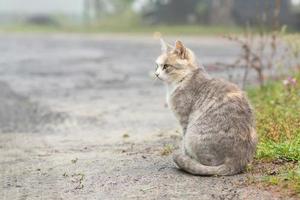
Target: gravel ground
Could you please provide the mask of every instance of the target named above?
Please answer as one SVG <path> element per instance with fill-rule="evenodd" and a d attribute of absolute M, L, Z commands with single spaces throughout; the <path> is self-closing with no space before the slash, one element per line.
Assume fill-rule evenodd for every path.
<path fill-rule="evenodd" d="M 154 61 L 161 51 L 158 42 L 147 36 L 71 35 L 40 35 L 0 34 L 0 133 L 0 196 L 4 199 L 203 199 L 280 199 L 279 195 L 244 184 L 247 179 L 247 174 L 228 177 L 202 177 L 189 175 L 176 169 L 167 150 L 177 148 L 180 138 L 178 125 L 169 110 L 164 107 L 165 92 L 163 84 L 153 79 Z M 181 39 L 196 52 L 202 63 L 208 66 L 208 70 L 213 76 L 227 78 L 227 73 L 222 69 L 214 67 L 209 63 L 231 61 L 238 52 L 238 48 L 219 38 L 186 38 Z M 239 70 L 234 70 L 233 74 L 238 78 Z M 165 38 L 171 42 L 176 38 Z"/>

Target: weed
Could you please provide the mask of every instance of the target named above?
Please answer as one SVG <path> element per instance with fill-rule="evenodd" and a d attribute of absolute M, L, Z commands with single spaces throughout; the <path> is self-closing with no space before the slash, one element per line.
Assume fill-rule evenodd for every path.
<path fill-rule="evenodd" d="M 262 163 L 267 162 L 276 162 L 277 167 L 274 169 L 266 169 L 261 172 L 263 175 L 261 181 L 269 186 L 277 186 L 281 188 L 288 188 L 294 192 L 300 194 L 300 83 L 300 74 L 299 72 L 293 76 L 283 80 L 275 81 L 267 83 L 263 88 L 248 89 L 248 94 L 254 105 L 256 113 L 256 119 L 257 129 L 260 140 L 257 148 L 256 159 L 257 161 Z"/>
<path fill-rule="evenodd" d="M 74 158 L 76 159 L 72 159 L 71 162 L 72 163 L 74 164 L 77 163 L 78 159 L 79 158 Z"/>
<path fill-rule="evenodd" d="M 161 155 L 164 156 L 166 156 L 172 153 L 174 149 L 173 145 L 169 144 L 166 144 L 161 151 Z"/>

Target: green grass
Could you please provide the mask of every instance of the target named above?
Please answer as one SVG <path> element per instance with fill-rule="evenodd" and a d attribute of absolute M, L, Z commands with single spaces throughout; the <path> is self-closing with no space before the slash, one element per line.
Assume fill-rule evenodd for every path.
<path fill-rule="evenodd" d="M 23 33 L 85 33 L 105 33 L 128 34 L 134 34 L 143 35 L 152 34 L 156 32 L 160 32 L 164 35 L 198 35 L 202 36 L 211 35 L 215 36 L 220 35 L 231 33 L 236 34 L 242 33 L 242 29 L 237 27 L 208 26 L 198 25 L 172 25 L 174 26 L 166 25 L 141 26 L 125 24 L 116 25 L 112 24 L 101 23 L 99 24 L 95 24 L 82 26 L 78 25 L 52 26 L 47 26 L 27 24 L 17 24 L 2 26 L 0 26 L 0 32 L 5 32 L 12 33 L 10 32 Z"/>
<path fill-rule="evenodd" d="M 290 167 L 286 167 L 281 170 L 280 171 L 277 175 L 269 176 L 271 175 L 265 176 L 263 177 L 262 181 L 268 185 L 275 186 L 279 186 L 283 188 L 290 189 L 292 194 L 296 194 L 296 195 L 300 196 L 300 169 L 299 164 L 298 166 Z"/>
<path fill-rule="evenodd" d="M 272 185 L 276 185 L 283 186 L 288 185 L 290 189 L 291 189 L 300 195 L 300 73 L 294 76 L 297 80 L 296 85 L 284 85 L 282 81 L 271 82 L 262 88 L 249 89 L 248 94 L 254 105 L 256 112 L 256 117 L 257 129 L 259 136 L 259 142 L 256 155 L 256 159 L 262 162 L 270 162 L 278 160 L 284 163 L 293 163 L 292 167 L 282 170 L 279 174 L 271 176 L 266 176 L 265 181 Z"/>
<path fill-rule="evenodd" d="M 126 12 L 122 12 L 117 15 L 113 15 L 105 18 L 105 19 L 85 25 L 71 25 L 70 22 L 60 17 L 54 18 L 59 22 L 60 26 L 47 26 L 27 24 L 26 23 L 12 24 L 4 26 L 0 26 L 0 31 L 5 32 L 32 32 L 53 33 L 57 32 L 80 33 L 114 33 L 121 34 L 119 33 L 130 34 L 151 34 L 151 35 L 155 32 L 159 32 L 165 35 L 218 35 L 232 33 L 242 33 L 243 29 L 235 26 L 216 26 L 194 25 L 148 25 L 144 23 L 141 19 L 141 17 L 129 10 L 124 11 Z"/>
<path fill-rule="evenodd" d="M 105 33 L 128 34 L 152 34 L 156 32 L 160 32 L 164 35 L 190 35 L 205 36 L 209 35 L 217 36 L 215 35 L 234 34 L 241 34 L 245 32 L 245 27 L 232 26 L 224 25 L 222 26 L 210 25 L 150 25 L 145 23 L 139 15 L 134 13 L 129 9 L 125 9 L 117 14 L 108 16 L 100 20 L 91 22 L 89 25 L 72 25 L 71 21 L 61 16 L 52 16 L 60 25 L 56 26 L 44 25 L 36 25 L 25 23 L 20 23 L 12 24 L 4 26 L 5 25 L 0 26 L 0 32 L 27 32 L 58 33 L 62 32 L 73 33 Z M 259 28 L 257 27 L 252 27 L 253 31 L 257 32 Z"/>

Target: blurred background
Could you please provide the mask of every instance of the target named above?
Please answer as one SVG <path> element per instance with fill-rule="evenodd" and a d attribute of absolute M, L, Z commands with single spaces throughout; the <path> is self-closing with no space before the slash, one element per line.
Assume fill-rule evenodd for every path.
<path fill-rule="evenodd" d="M 252 26 L 258 26 L 263 23 L 269 26 L 274 26 L 278 23 L 288 25 L 292 30 L 296 30 L 300 28 L 300 0 L 255 0 L 251 1 L 243 0 L 188 0 L 184 1 L 178 0 L 63 0 L 65 1 L 55 0 L 50 1 L 28 0 L 24 1 L 20 0 L 0 0 L 0 25 L 11 29 L 26 28 L 26 25 L 38 25 L 54 29 L 61 29 L 83 31 L 93 31 L 147 32 L 151 27 L 160 26 L 173 26 L 170 31 L 180 32 L 174 26 L 185 25 L 187 30 L 182 30 L 182 32 L 197 32 L 198 26 L 214 26 L 218 31 L 217 26 L 222 27 L 227 27 L 244 26 L 248 24 Z"/>

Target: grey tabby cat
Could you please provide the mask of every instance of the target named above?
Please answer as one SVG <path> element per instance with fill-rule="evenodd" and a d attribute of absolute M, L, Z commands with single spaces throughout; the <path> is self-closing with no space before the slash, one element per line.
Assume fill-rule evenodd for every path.
<path fill-rule="evenodd" d="M 157 67 L 155 75 L 167 84 L 167 103 L 179 121 L 183 131 L 182 152 L 174 153 L 173 158 L 178 167 L 187 172 L 197 175 L 233 175 L 242 172 L 252 159 L 256 149 L 257 138 L 253 113 L 246 96 L 236 85 L 223 80 L 212 78 L 205 72 L 204 68 L 198 65 L 194 53 L 183 45 L 181 41 L 176 41 L 175 48 L 167 44 L 161 39 L 162 53 L 156 60 Z"/>

